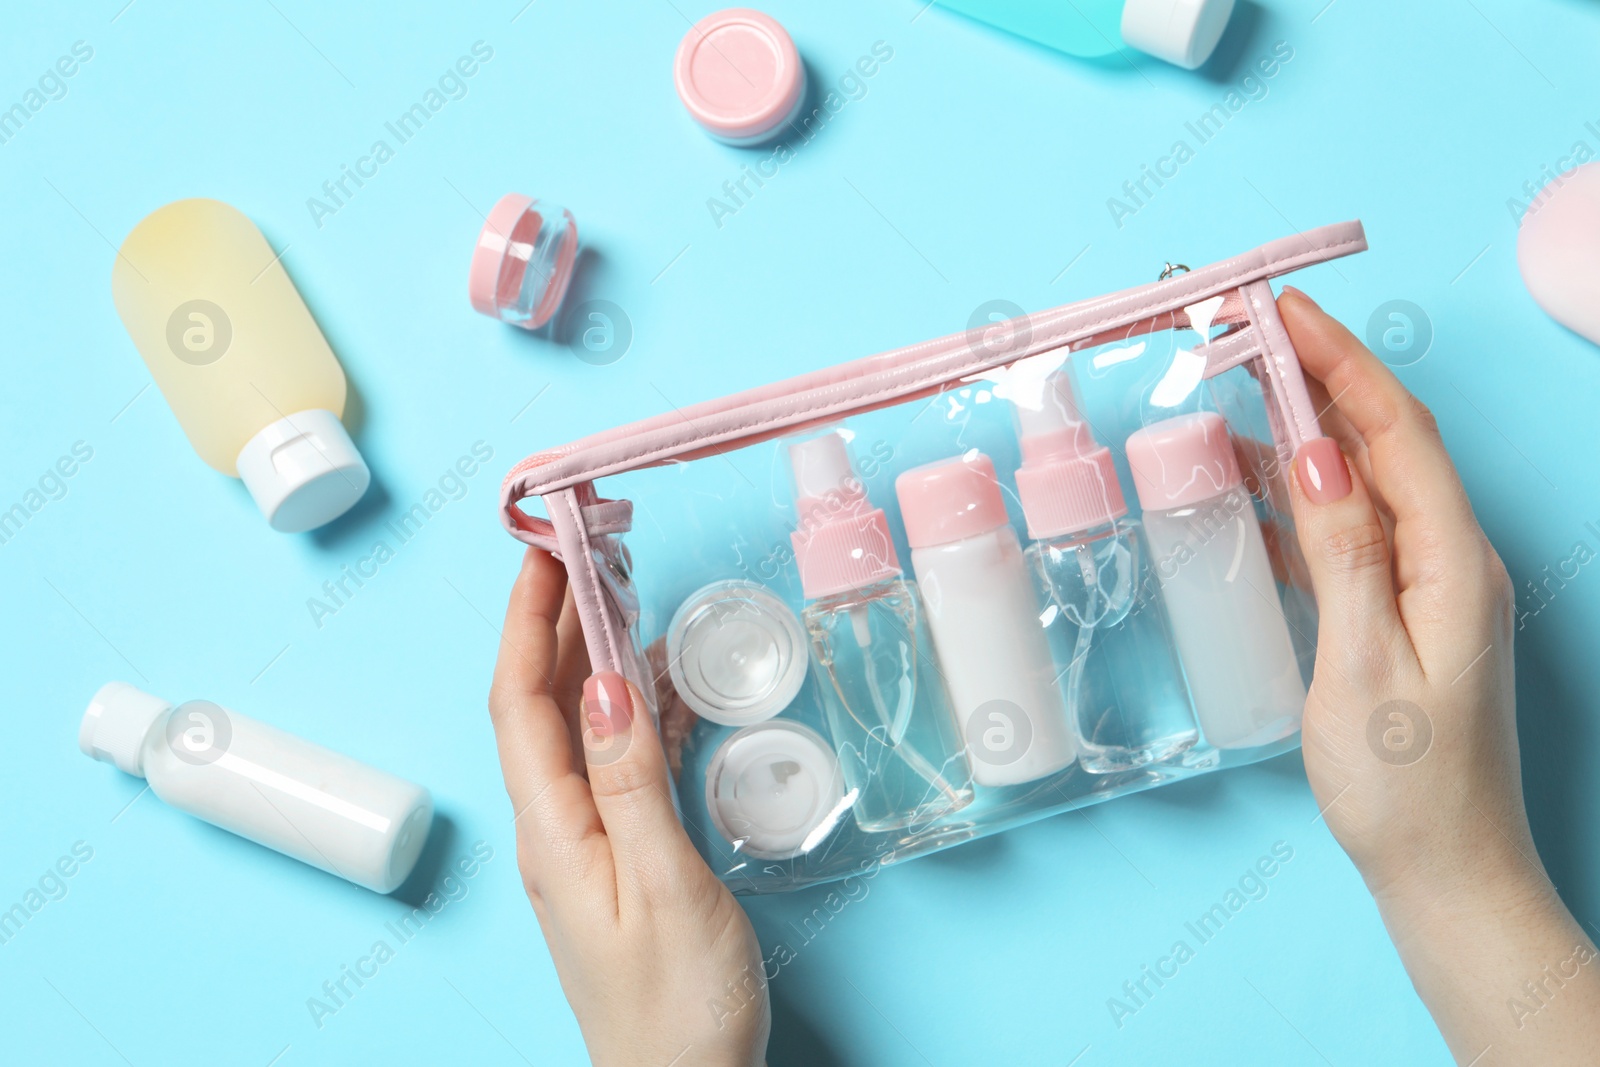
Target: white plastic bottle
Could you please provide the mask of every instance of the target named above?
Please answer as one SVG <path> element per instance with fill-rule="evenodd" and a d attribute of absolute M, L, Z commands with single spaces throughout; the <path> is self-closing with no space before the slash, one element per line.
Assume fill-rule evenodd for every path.
<path fill-rule="evenodd" d="M 126 683 L 112 682 L 102 687 L 91 700 L 80 727 L 79 746 L 85 754 L 148 780 L 152 791 L 169 804 L 210 823 L 380 893 L 391 893 L 408 878 L 421 852 L 432 822 L 432 800 L 425 788 L 204 700 L 175 706 Z"/>
<path fill-rule="evenodd" d="M 1213 412 L 1184 415 L 1152 424 L 1128 437 L 1126 450 L 1144 517 L 1144 525 L 1200 726 L 1209 744 L 1221 748 L 1254 748 L 1286 737 L 1298 731 L 1307 693 L 1251 497 L 1245 489 L 1226 422 Z"/>
<path fill-rule="evenodd" d="M 959 457 L 906 471 L 896 479 L 896 490 L 938 660 L 972 760 L 974 781 L 983 786 L 1015 785 L 1045 777 L 1076 762 L 1076 748 L 1041 619 L 1042 608 L 1018 538 L 1009 521 L 991 459 L 975 450 Z"/>

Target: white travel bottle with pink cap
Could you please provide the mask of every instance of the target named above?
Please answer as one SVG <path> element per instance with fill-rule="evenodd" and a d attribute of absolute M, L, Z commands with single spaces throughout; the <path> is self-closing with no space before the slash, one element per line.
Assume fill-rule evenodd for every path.
<path fill-rule="evenodd" d="M 1148 554 L 1138 521 L 1130 517 L 1109 449 L 1099 444 L 1078 409 L 1067 371 L 1062 370 L 1048 377 L 1034 407 L 1022 399 L 1014 400 L 1022 458 L 1015 481 L 1032 543 L 1025 552 L 1047 606 L 1043 620 L 1063 681 L 1066 703 L 1077 734 L 1082 766 L 1095 773 L 1117 772 L 1168 760 L 1193 747 L 1198 735 L 1157 585 L 1149 579 Z"/>
<path fill-rule="evenodd" d="M 1207 412 L 1185 415 L 1152 424 L 1128 437 L 1126 448 L 1158 574 L 1200 726 L 1208 742 L 1219 748 L 1254 748 L 1286 737 L 1298 731 L 1307 693 L 1252 500 L 1244 485 L 1227 425 L 1219 414 Z"/>
<path fill-rule="evenodd" d="M 897 494 L 940 665 L 973 762 L 974 779 L 983 786 L 1008 786 L 1036 780 L 1074 764 L 1077 755 L 1050 651 L 1041 622 L 1042 609 L 1017 534 L 1010 524 L 991 459 L 974 449 L 963 456 L 906 471 L 896 481 Z"/>
<path fill-rule="evenodd" d="M 973 799 L 971 768 L 924 630 L 923 611 L 915 586 L 903 579 L 885 514 L 871 503 L 853 470 L 845 437 L 836 430 L 789 446 L 799 523 L 792 539 L 807 605 L 802 615 L 811 643 L 824 710 L 858 825 L 869 833 L 920 827 L 966 806 Z"/>

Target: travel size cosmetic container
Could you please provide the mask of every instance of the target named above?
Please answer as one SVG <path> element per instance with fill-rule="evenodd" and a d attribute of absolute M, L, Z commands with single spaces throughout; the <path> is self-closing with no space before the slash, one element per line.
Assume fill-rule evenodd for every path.
<path fill-rule="evenodd" d="M 841 433 L 831 432 L 789 445 L 788 454 L 795 482 L 798 525 L 792 540 L 807 606 L 802 611 L 828 725 L 847 786 L 854 794 L 853 814 L 862 830 L 874 832 L 921 826 L 968 805 L 972 798 L 971 774 L 962 739 L 931 654 L 917 588 L 902 577 L 885 513 L 873 507 L 852 468 L 848 445 Z"/>
<path fill-rule="evenodd" d="M 84 754 L 147 780 L 152 791 L 165 802 L 217 826 L 377 892 L 390 893 L 408 878 L 421 852 L 432 822 L 432 802 L 427 789 L 207 701 L 192 701 L 176 706 L 125 683 L 113 682 L 102 687 L 91 700 L 80 727 L 79 746 Z"/>
<path fill-rule="evenodd" d="M 504 195 L 489 212 L 474 249 L 469 276 L 469 296 L 472 307 L 480 313 L 529 330 L 538 329 L 550 321 L 560 307 L 572 279 L 578 251 L 577 227 L 571 212 L 559 206 L 516 193 Z"/>
<path fill-rule="evenodd" d="M 1257 747 L 1286 737 L 1298 731 L 1307 694 L 1256 514 L 1238 465 L 1227 425 L 1221 415 L 1203 411 L 1153 423 L 1128 437 L 1126 448 L 1157 573 L 1201 730 L 1209 744 L 1224 749 Z"/>
<path fill-rule="evenodd" d="M 1064 53 L 1090 59 L 1119 53 L 1123 44 L 1186 69 L 1199 68 L 1211 57 L 1231 17 L 1235 0 L 1074 0 L 1065 4 L 1056 0 L 937 0 L 938 4 Z"/>
<path fill-rule="evenodd" d="M 163 206 L 144 218 L 125 239 L 113 267 L 112 288 L 117 312 L 196 451 L 216 471 L 241 478 L 272 528 L 284 532 L 307 531 L 339 517 L 362 497 L 371 479 L 368 469 L 341 422 L 347 388 L 342 369 L 274 251 L 251 220 L 231 206 L 209 199 L 188 199 Z"/>
<path fill-rule="evenodd" d="M 774 717 L 792 702 L 804 683 L 807 671 L 806 639 L 800 621 L 781 599 L 759 583 L 742 580 L 725 580 L 706 585 L 683 600 L 668 626 L 666 647 L 670 676 L 677 692 L 698 716 L 725 726 L 745 726 Z"/>
<path fill-rule="evenodd" d="M 1019 541 L 1009 521 L 991 460 L 974 450 L 960 457 L 905 471 L 896 479 L 896 490 L 938 660 L 971 759 L 975 781 L 982 786 L 1006 786 L 1032 781 L 1064 769 L 1076 760 L 1076 752 L 1053 661 L 1041 622 L 1043 609 Z"/>
<path fill-rule="evenodd" d="M 718 832 L 741 853 L 763 860 L 787 860 L 812 850 L 835 831 L 851 802 L 844 790 L 839 765 L 827 742 L 811 729 L 797 723 L 776 721 L 743 728 L 725 740 L 713 755 L 705 776 L 706 800 L 711 819 Z"/>
<path fill-rule="evenodd" d="M 791 37 L 777 21 L 762 12 L 733 7 L 707 16 L 694 25 L 681 41 L 674 61 L 674 80 L 679 97 L 696 122 L 714 138 L 732 146 L 751 148 L 774 139 L 790 129 L 806 99 L 805 69 Z"/>
<path fill-rule="evenodd" d="M 1031 543 L 1025 553 L 1046 604 L 1045 625 L 1062 679 L 1066 704 L 1077 732 L 1080 763 L 1094 773 L 1121 771 L 1171 759 L 1193 746 L 1197 736 L 1180 667 L 1175 659 L 1158 585 L 1148 570 L 1147 552 L 1139 523 L 1130 517 L 1109 449 L 1099 444 L 1079 412 L 1065 369 L 1046 379 L 1036 408 L 1014 402 L 1022 460 L 1015 480 Z"/>

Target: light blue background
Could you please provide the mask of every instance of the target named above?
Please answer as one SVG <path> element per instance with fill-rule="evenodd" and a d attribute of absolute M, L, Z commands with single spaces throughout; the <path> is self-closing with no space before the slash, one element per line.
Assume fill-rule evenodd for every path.
<path fill-rule="evenodd" d="M 1401 376 L 1436 411 L 1484 523 L 1522 591 L 1581 542 L 1600 549 L 1600 480 L 1591 461 L 1600 353 L 1542 316 L 1518 281 L 1510 200 L 1600 124 L 1600 8 L 1587 0 L 1278 1 L 1243 5 L 1217 62 L 1195 75 L 1146 59 L 1080 64 L 910 0 L 771 2 L 819 82 L 832 82 L 881 39 L 895 54 L 817 138 L 718 229 L 705 202 L 754 155 L 715 144 L 692 126 L 671 89 L 671 55 L 691 19 L 711 9 L 674 0 L 585 0 L 389 6 L 253 0 L 235 5 L 112 0 L 88 5 L 9 5 L 0 42 L 0 104 L 9 106 L 78 39 L 95 55 L 1 150 L 0 508 L 11 506 L 78 440 L 94 457 L 0 551 L 3 590 L 0 907 L 9 906 L 79 840 L 94 856 L 0 952 L 0 1058 L 9 1063 L 576 1063 L 584 1049 L 516 875 L 510 819 L 483 706 L 499 622 L 520 549 L 495 524 L 497 480 L 525 452 L 684 403 L 964 327 L 974 307 L 1000 297 L 1034 310 L 1151 279 L 1166 258 L 1202 263 L 1320 223 L 1362 217 L 1374 250 L 1295 279 L 1358 331 L 1385 300 L 1414 300 L 1432 317 L 1434 349 Z M 1071 814 L 884 873 L 774 981 L 773 1063 L 1444 1063 L 1449 1057 L 1398 963 L 1368 895 L 1317 815 L 1296 757 Z M 357 436 L 379 486 L 350 518 L 312 537 L 272 534 L 242 491 L 193 455 L 114 314 L 108 284 L 114 245 L 153 207 L 197 194 L 225 199 L 254 217 L 283 258 L 360 392 Z M 206 696 L 430 785 L 444 819 L 430 863 L 451 863 L 483 840 L 495 856 L 438 917 L 319 1031 L 305 1001 L 372 946 L 403 907 L 167 810 L 133 780 L 76 752 L 76 721 L 94 688 L 118 677 L 174 699 Z M 1600 920 L 1596 622 L 1600 580 L 1583 570 L 1517 635 L 1522 753 L 1535 835 L 1555 881 L 1582 921 Z M 590 367 L 560 345 L 477 317 L 465 301 L 466 264 L 482 211 L 511 189 L 570 205 L 592 250 L 580 287 L 627 309 L 636 339 L 620 363 Z M 1105 1004 L 1279 840 L 1295 854 L 1254 902 L 1120 1030 Z M 335 616 L 315 627 L 305 603 L 481 439 L 495 459 Z M 306 201 L 480 39 L 495 56 L 345 207 L 316 227 Z M 1281 40 L 1294 60 L 1120 230 L 1105 204 Z M 767 944 L 821 900 L 814 892 L 748 904 Z"/>

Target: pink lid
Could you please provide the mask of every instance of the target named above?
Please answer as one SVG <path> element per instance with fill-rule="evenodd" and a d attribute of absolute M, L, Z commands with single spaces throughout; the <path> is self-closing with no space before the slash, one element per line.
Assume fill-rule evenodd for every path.
<path fill-rule="evenodd" d="M 1023 463 L 1016 474 L 1018 497 L 1023 509 L 1030 538 L 1039 539 L 1058 537 L 1102 526 L 1127 514 L 1128 510 L 1109 449 L 1098 445 L 1087 422 L 1081 418 L 1065 371 L 1054 373 L 1045 382 L 1038 410 L 1015 401 Z"/>
<path fill-rule="evenodd" d="M 982 453 L 973 449 L 962 456 L 907 470 L 896 479 L 896 490 L 909 543 L 914 548 L 930 547 L 964 540 L 1009 525 L 1009 520 L 992 461 Z"/>
<path fill-rule="evenodd" d="M 789 445 L 789 456 L 796 487 L 796 507 L 800 525 L 791 536 L 805 598 L 812 600 L 869 585 L 901 574 L 885 512 L 872 506 L 859 479 L 854 476 L 845 437 L 835 431 Z"/>
<path fill-rule="evenodd" d="M 1188 506 L 1219 495 L 1243 482 L 1227 424 L 1219 414 L 1206 412 L 1179 416 L 1149 425 L 1131 435 L 1125 445 L 1139 501 L 1145 510 L 1164 510 Z"/>
<path fill-rule="evenodd" d="M 502 265 L 518 220 L 533 202 L 532 198 L 521 194 L 511 193 L 502 197 L 491 210 L 481 231 L 473 253 L 469 277 L 469 298 L 474 309 L 490 317 L 499 317 L 497 290 Z"/>
<path fill-rule="evenodd" d="M 469 276 L 469 298 L 476 311 L 526 329 L 539 329 L 553 317 L 570 284 L 577 255 L 577 227 L 569 211 L 557 205 L 516 193 L 504 195 L 489 212 L 474 249 Z M 529 281 L 530 270 L 536 279 Z"/>
<path fill-rule="evenodd" d="M 696 121 L 715 137 L 735 143 L 754 144 L 783 127 L 799 106 L 804 95 L 805 77 L 797 49 L 782 25 L 761 12 L 733 7 L 705 17 L 685 35 L 675 56 L 674 75 L 678 95 Z"/>

